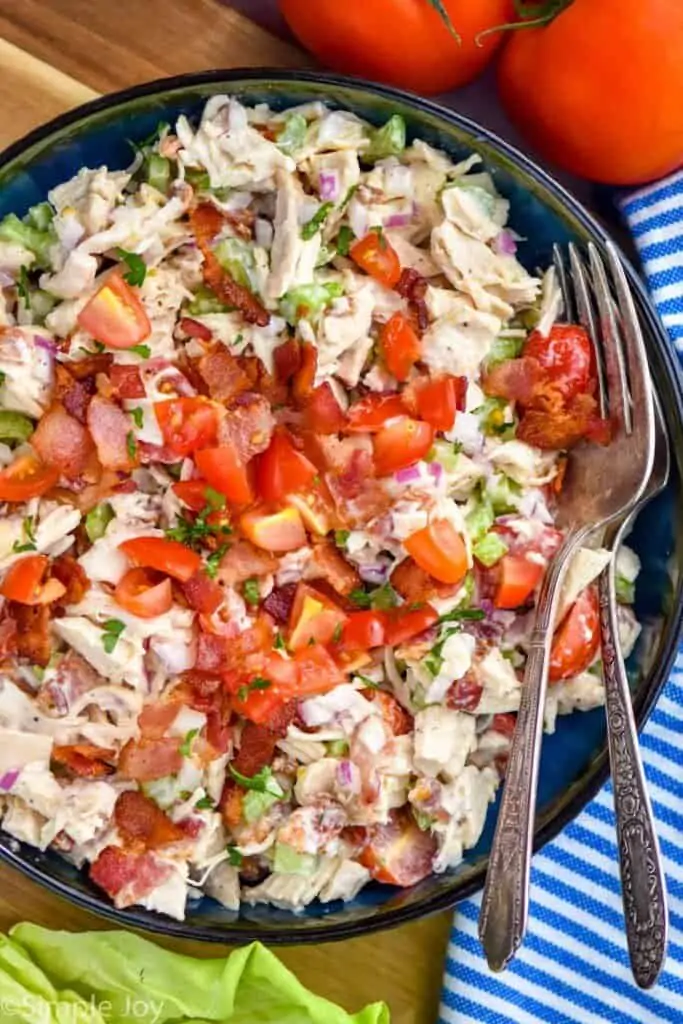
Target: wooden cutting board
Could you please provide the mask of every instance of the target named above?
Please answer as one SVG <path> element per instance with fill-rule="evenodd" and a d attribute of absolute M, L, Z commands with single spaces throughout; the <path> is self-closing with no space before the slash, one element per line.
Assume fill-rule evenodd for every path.
<path fill-rule="evenodd" d="M 0 148 L 52 117 L 99 94 L 163 76 L 216 67 L 245 66 L 304 66 L 311 61 L 302 52 L 271 36 L 239 14 L 212 0 L 1 0 L 0 15 Z M 374 1000 L 383 999 L 391 1006 L 393 1024 L 431 1024 L 435 1023 L 450 915 L 444 914 L 391 931 L 340 943 L 280 950 L 279 955 L 308 987 L 353 1011 Z M 24 919 L 50 927 L 76 930 L 108 927 L 103 921 L 66 903 L 6 867 L 0 867 L 0 930 Z M 214 956 L 224 952 L 220 947 L 173 940 L 163 944 L 193 955 Z"/>

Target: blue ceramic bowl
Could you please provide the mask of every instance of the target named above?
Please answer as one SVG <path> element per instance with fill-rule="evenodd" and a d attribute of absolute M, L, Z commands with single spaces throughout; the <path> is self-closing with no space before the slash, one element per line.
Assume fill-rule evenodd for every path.
<path fill-rule="evenodd" d="M 161 121 L 173 122 L 180 113 L 198 116 L 207 98 L 216 93 L 234 94 L 248 105 L 265 101 L 277 109 L 313 100 L 348 109 L 379 125 L 395 112 L 405 117 L 409 132 L 460 159 L 475 151 L 482 156 L 500 192 L 511 200 L 511 225 L 525 240 L 518 254 L 529 269 L 550 264 L 553 242 L 604 243 L 605 231 L 566 191 L 525 156 L 474 123 L 428 101 L 377 85 L 313 73 L 253 70 L 218 71 L 161 80 L 94 101 L 55 120 L 13 145 L 0 156 L 0 216 L 12 211 L 20 214 L 84 166 L 127 167 L 132 154 L 127 140 L 147 137 Z M 298 916 L 268 908 L 244 908 L 238 916 L 207 898 L 190 904 L 183 924 L 140 909 L 116 911 L 102 892 L 55 854 L 38 852 L 0 833 L 0 857 L 46 887 L 80 905 L 125 925 L 190 938 L 229 942 L 257 939 L 286 944 L 344 938 L 397 924 L 446 908 L 482 888 L 496 814 L 492 809 L 483 837 L 461 866 L 451 873 L 430 877 L 408 891 L 372 884 L 351 904 L 314 905 Z M 628 270 L 646 332 L 653 375 L 662 398 L 675 461 L 669 489 L 642 514 L 632 540 L 644 564 L 637 595 L 637 611 L 649 640 L 631 659 L 635 711 L 640 725 L 645 721 L 669 672 L 678 644 L 682 618 L 681 571 L 683 552 L 675 514 L 681 500 L 683 391 L 671 347 L 634 270 Z M 540 848 L 580 811 L 608 777 L 603 711 L 560 717 L 556 733 L 544 740 L 535 847 Z"/>

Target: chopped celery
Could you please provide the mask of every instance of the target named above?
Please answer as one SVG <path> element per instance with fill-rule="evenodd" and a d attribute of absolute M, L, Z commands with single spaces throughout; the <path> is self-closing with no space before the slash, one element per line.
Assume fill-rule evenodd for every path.
<path fill-rule="evenodd" d="M 366 150 L 361 154 L 361 159 L 365 162 L 373 162 L 391 156 L 398 156 L 406 147 L 406 125 L 404 119 L 399 114 L 394 114 L 381 128 L 372 130 L 370 137 L 370 143 Z"/>
<path fill-rule="evenodd" d="M 508 551 L 508 547 L 500 537 L 500 536 L 492 532 L 487 534 L 473 546 L 473 554 L 477 559 L 481 563 L 488 568 L 496 564 Z"/>
<path fill-rule="evenodd" d="M 311 875 L 316 869 L 319 860 L 315 855 L 297 852 L 293 847 L 278 841 L 275 846 L 273 870 L 278 873 L 298 875 Z"/>
<path fill-rule="evenodd" d="M 312 239 L 321 229 L 330 213 L 334 209 L 334 204 L 328 201 L 321 204 L 315 214 L 302 227 L 300 232 L 302 240 L 306 241 Z"/>
<path fill-rule="evenodd" d="M 321 244 L 318 256 L 316 260 L 315 267 L 317 269 L 327 265 L 333 259 L 337 251 L 324 244 Z"/>
<path fill-rule="evenodd" d="M 53 222 L 54 211 L 48 202 L 43 202 L 29 208 L 25 220 L 25 222 L 40 231 L 46 231 Z"/>
<path fill-rule="evenodd" d="M 349 752 L 349 744 L 347 740 L 343 739 L 339 739 L 326 742 L 326 751 L 329 756 L 334 758 L 345 757 Z"/>
<path fill-rule="evenodd" d="M 465 178 L 461 178 L 449 183 L 444 188 L 458 188 L 467 191 L 470 196 L 479 204 L 482 210 L 487 217 L 492 217 L 495 212 L 496 206 L 496 197 L 479 185 L 472 185 L 467 182 Z"/>
<path fill-rule="evenodd" d="M 230 237 L 222 240 L 215 249 L 215 255 L 221 265 L 237 283 L 249 289 L 253 289 L 252 275 L 255 269 L 255 260 L 252 246 L 244 240 L 234 237 Z"/>
<path fill-rule="evenodd" d="M 494 520 L 494 511 L 492 503 L 488 496 L 482 495 L 476 506 L 470 511 L 466 517 L 466 523 L 469 534 L 473 541 L 477 541 L 483 538 L 492 527 Z"/>
<path fill-rule="evenodd" d="M 29 306 L 31 310 L 33 323 L 43 323 L 45 318 L 58 302 L 58 299 L 49 293 L 41 289 L 30 290 Z"/>
<path fill-rule="evenodd" d="M 193 298 L 185 308 L 185 312 L 191 316 L 200 316 L 209 314 L 231 312 L 236 308 L 226 304 L 221 301 L 210 288 L 204 285 L 200 285 L 194 294 Z"/>
<path fill-rule="evenodd" d="M 56 240 L 52 230 L 40 230 L 29 223 L 25 223 L 11 212 L 0 221 L 0 241 L 21 245 L 23 247 L 34 253 L 38 262 L 44 265 L 49 265 L 49 250 Z"/>
<path fill-rule="evenodd" d="M 115 516 L 113 509 L 109 503 L 102 503 L 94 508 L 86 515 L 85 522 L 85 527 L 88 538 L 93 543 L 105 534 L 107 526 Z"/>
<path fill-rule="evenodd" d="M 472 411 L 479 416 L 481 428 L 485 434 L 498 436 L 507 439 L 514 437 L 515 427 L 513 420 L 507 418 L 506 411 L 509 404 L 506 399 L 494 397 L 487 397 L 482 405 Z"/>
<path fill-rule="evenodd" d="M 343 294 L 343 287 L 337 281 L 327 283 L 315 283 L 299 286 L 289 291 L 280 299 L 279 306 L 281 315 L 291 324 L 296 324 L 300 318 L 317 319 L 331 302 Z"/>
<path fill-rule="evenodd" d="M 617 601 L 622 604 L 633 604 L 635 597 L 635 583 L 618 574 L 615 583 L 615 588 Z"/>
<path fill-rule="evenodd" d="M 337 240 L 337 254 L 344 256 L 348 256 L 351 245 L 355 239 L 354 233 L 350 227 L 346 225 L 342 225 L 339 229 Z"/>
<path fill-rule="evenodd" d="M 461 449 L 459 443 L 448 442 L 437 438 L 427 457 L 427 461 L 440 463 L 446 472 L 453 472 L 457 469 L 458 460 Z"/>
<path fill-rule="evenodd" d="M 486 360 L 486 367 L 489 369 L 498 364 L 517 357 L 521 354 L 523 348 L 525 343 L 525 336 L 513 337 L 498 336 L 493 343 Z"/>
<path fill-rule="evenodd" d="M 284 127 L 277 136 L 275 142 L 279 149 L 288 155 L 292 155 L 302 148 L 305 141 L 307 129 L 307 123 L 304 117 L 300 114 L 294 114 L 287 118 Z"/>
<path fill-rule="evenodd" d="M 263 816 L 266 812 L 278 799 L 274 794 L 267 792 L 261 792 L 250 790 L 244 795 L 242 808 L 245 820 L 249 823 L 253 823 Z"/>
<path fill-rule="evenodd" d="M 485 485 L 486 495 L 491 504 L 496 515 L 508 514 L 517 511 L 522 493 L 521 486 L 505 474 L 491 474 Z"/>
<path fill-rule="evenodd" d="M 166 195 L 171 179 L 171 163 L 167 158 L 163 157 L 156 153 L 150 153 L 146 161 L 145 167 L 148 184 Z"/>
<path fill-rule="evenodd" d="M 210 177 L 207 171 L 197 168 L 186 168 L 185 173 L 185 180 L 197 191 L 208 191 L 211 186 Z"/>
<path fill-rule="evenodd" d="M 18 412 L 6 410 L 0 411 L 0 440 L 4 442 L 24 442 L 30 437 L 34 430 L 34 425 L 32 421 L 29 417 Z"/>

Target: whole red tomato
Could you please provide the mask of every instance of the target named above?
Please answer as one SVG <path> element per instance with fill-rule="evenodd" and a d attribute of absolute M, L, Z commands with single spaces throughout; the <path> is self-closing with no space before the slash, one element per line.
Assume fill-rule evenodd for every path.
<path fill-rule="evenodd" d="M 546 26 L 513 32 L 501 55 L 498 77 L 501 98 L 508 115 L 542 156 L 573 173 L 597 181 L 615 184 L 640 184 L 659 177 L 683 165 L 683 2 L 679 0 L 574 0 Z"/>
<path fill-rule="evenodd" d="M 512 0 L 443 0 L 443 5 L 430 0 L 279 0 L 280 9 L 298 40 L 325 65 L 337 71 L 361 76 L 425 94 L 442 92 L 467 83 L 476 77 L 490 60 L 502 37 L 501 32 L 488 35 L 477 44 L 475 38 L 484 31 L 510 21 L 513 14 Z M 460 43 L 455 39 L 438 9 L 442 5 L 460 38 Z"/>

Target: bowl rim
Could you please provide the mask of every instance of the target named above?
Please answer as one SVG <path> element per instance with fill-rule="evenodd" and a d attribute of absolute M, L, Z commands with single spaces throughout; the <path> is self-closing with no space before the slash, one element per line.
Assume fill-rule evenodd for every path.
<path fill-rule="evenodd" d="M 479 139 L 543 187 L 574 218 L 584 232 L 603 244 L 613 240 L 600 223 L 569 190 L 526 154 L 488 128 L 450 108 L 417 94 L 361 78 L 314 71 L 265 67 L 239 67 L 186 73 L 159 78 L 98 97 L 63 113 L 32 130 L 0 152 L 0 172 L 29 149 L 96 114 L 147 96 L 214 84 L 259 81 L 275 84 L 299 83 L 356 89 L 412 107 L 417 117 L 425 112 Z M 482 865 L 454 891 L 446 890 L 360 920 L 332 921 L 322 915 L 317 923 L 291 933 L 286 925 L 273 929 L 250 921 L 239 927 L 178 921 L 153 912 L 133 908 L 117 909 L 93 892 L 75 890 L 69 883 L 48 875 L 38 864 L 26 862 L 20 854 L 0 843 L 0 860 L 67 901 L 127 928 L 215 943 L 240 944 L 259 939 L 275 946 L 343 940 L 401 925 L 451 908 L 482 890 L 488 858 L 482 858 Z M 617 245 L 660 364 L 654 374 L 660 384 L 666 380 L 669 403 L 675 406 L 679 419 L 683 418 L 683 379 L 670 339 L 635 268 Z M 657 664 L 650 669 L 648 686 L 633 706 L 639 731 L 645 724 L 669 676 L 683 633 L 683 573 L 677 587 L 676 599 Z M 588 779 L 575 784 L 577 791 L 535 831 L 533 849 L 535 853 L 560 833 L 596 795 L 610 776 L 606 743 L 594 760 Z"/>

